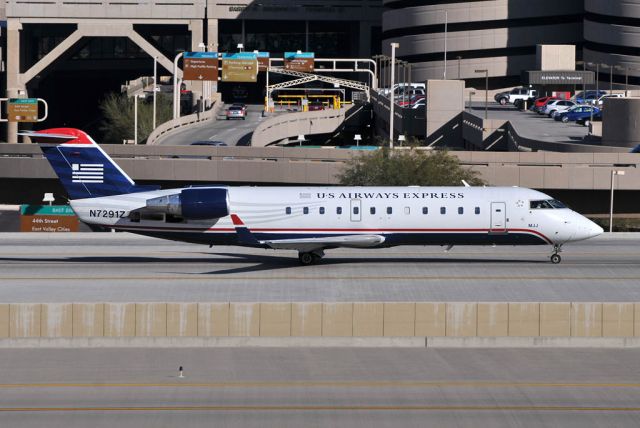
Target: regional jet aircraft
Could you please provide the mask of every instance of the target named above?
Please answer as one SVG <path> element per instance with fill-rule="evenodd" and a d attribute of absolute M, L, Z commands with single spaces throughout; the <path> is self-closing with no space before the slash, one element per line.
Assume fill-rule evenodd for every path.
<path fill-rule="evenodd" d="M 310 265 L 322 258 L 325 250 L 341 247 L 358 248 L 379 248 L 403 245 L 532 245 L 549 245 L 553 247 L 551 263 L 559 263 L 562 244 L 588 239 L 603 233 L 602 228 L 549 196 L 534 190 L 512 187 L 235 187 L 216 185 L 161 190 L 157 187 L 139 186 L 83 131 L 68 127 L 23 133 L 38 142 L 45 142 L 41 148 L 69 195 L 71 207 L 84 223 L 166 239 L 211 245 L 233 245 L 298 251 L 301 264 Z"/>

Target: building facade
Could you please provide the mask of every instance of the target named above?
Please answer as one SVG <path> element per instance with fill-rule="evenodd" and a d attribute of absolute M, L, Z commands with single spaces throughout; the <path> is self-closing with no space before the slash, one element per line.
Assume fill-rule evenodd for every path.
<path fill-rule="evenodd" d="M 519 79 L 521 71 L 534 69 L 536 61 L 536 44 L 574 44 L 581 48 L 583 37 L 584 0 L 520 0 L 460 1 L 384 0 L 383 25 L 383 52 L 388 54 L 390 42 L 399 42 L 398 57 L 412 63 L 412 76 L 415 81 L 443 78 L 445 74 L 445 44 L 446 48 L 446 78 L 474 79 L 480 76 L 475 70 L 487 70 L 494 86 L 510 84 L 508 77 Z M 593 3 L 612 3 L 616 0 L 593 0 Z"/>

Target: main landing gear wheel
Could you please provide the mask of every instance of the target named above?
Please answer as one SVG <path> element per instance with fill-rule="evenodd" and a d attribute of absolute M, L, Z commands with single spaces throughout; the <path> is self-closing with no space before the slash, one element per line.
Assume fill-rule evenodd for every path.
<path fill-rule="evenodd" d="M 316 263 L 323 257 L 324 253 L 323 252 L 317 253 L 319 252 L 300 252 L 299 255 L 299 260 L 302 265 L 305 266 L 311 265 Z"/>

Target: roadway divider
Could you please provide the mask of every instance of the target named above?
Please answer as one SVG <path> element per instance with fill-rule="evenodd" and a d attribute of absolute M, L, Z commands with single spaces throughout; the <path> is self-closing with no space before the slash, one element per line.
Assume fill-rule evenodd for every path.
<path fill-rule="evenodd" d="M 126 303 L 22 303 L 0 304 L 0 339 L 39 338 L 108 338 L 253 337 L 347 337 L 355 338 L 396 337 L 504 338 L 512 337 L 531 338 L 564 338 L 576 337 L 625 338 L 640 337 L 640 303 L 532 302 L 339 302 L 331 303 L 309 302 L 277 303 L 242 302 Z"/>

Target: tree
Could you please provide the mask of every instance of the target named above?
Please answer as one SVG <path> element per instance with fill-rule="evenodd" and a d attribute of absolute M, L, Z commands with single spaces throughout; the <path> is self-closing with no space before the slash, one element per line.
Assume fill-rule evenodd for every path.
<path fill-rule="evenodd" d="M 123 140 L 132 140 L 134 137 L 134 97 L 129 97 L 125 94 L 109 93 L 100 104 L 100 109 L 103 115 L 103 120 L 100 129 L 103 133 L 103 143 L 122 144 Z M 149 101 L 140 99 L 138 101 L 138 143 L 144 142 L 153 130 L 153 105 L 150 97 Z M 171 119 L 172 113 L 171 97 L 165 94 L 158 93 L 157 96 L 157 125 L 165 122 Z"/>
<path fill-rule="evenodd" d="M 484 185 L 484 181 L 478 177 L 478 172 L 471 170 L 460 165 L 458 158 L 443 150 L 424 151 L 415 149 L 390 152 L 388 148 L 365 153 L 348 161 L 346 166 L 339 178 L 341 185 L 358 186 L 408 186 L 412 185 L 429 186 L 460 186 L 463 179 L 471 185 Z"/>

